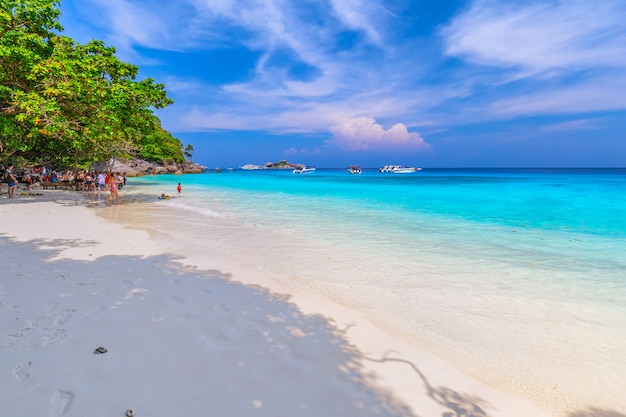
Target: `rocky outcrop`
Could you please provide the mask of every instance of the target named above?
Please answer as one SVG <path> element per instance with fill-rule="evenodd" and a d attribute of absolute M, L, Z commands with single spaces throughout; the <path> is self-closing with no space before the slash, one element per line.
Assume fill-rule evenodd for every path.
<path fill-rule="evenodd" d="M 138 159 L 133 159 L 131 160 L 123 161 L 117 160 L 113 162 L 112 169 L 113 172 L 126 173 L 126 177 L 132 177 L 145 175 L 162 174 L 173 174 L 196 173 L 203 173 L 208 168 L 187 160 L 181 164 L 167 164 L 161 165 Z M 108 168 L 102 170 L 108 170 Z"/>
<path fill-rule="evenodd" d="M 242 169 L 247 170 L 271 169 L 293 169 L 304 166 L 304 164 L 296 164 L 288 162 L 286 160 L 282 160 L 278 162 L 267 162 L 263 165 L 251 164 L 247 164 L 241 167 Z"/>
<path fill-rule="evenodd" d="M 294 169 L 299 167 L 303 165 L 304 164 L 297 164 L 289 162 L 286 161 L 286 160 L 282 160 L 278 162 L 266 162 L 264 166 L 264 168 L 269 169 Z"/>

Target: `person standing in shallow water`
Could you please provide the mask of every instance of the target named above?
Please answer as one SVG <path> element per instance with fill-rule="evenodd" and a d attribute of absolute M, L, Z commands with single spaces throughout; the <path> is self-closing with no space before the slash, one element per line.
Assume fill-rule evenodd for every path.
<path fill-rule="evenodd" d="M 110 202 L 111 206 L 113 203 L 113 199 L 115 196 L 118 206 L 122 204 L 119 196 L 118 189 L 118 184 L 115 176 L 111 175 L 109 179 Z"/>
<path fill-rule="evenodd" d="M 178 183 L 177 189 L 178 193 L 181 193 L 182 192 L 182 188 L 181 183 Z"/>

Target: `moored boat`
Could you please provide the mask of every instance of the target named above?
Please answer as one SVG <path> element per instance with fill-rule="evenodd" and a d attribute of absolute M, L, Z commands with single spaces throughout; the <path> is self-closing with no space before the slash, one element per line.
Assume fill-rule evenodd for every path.
<path fill-rule="evenodd" d="M 294 175 L 295 174 L 308 174 L 313 172 L 316 171 L 316 170 L 315 166 L 311 167 L 308 167 L 304 165 L 300 165 L 292 171 Z"/>
<path fill-rule="evenodd" d="M 362 170 L 360 166 L 358 165 L 350 165 L 352 166 L 348 167 L 348 172 L 353 175 L 358 175 L 362 174 Z"/>
<path fill-rule="evenodd" d="M 259 170 L 263 168 L 262 166 L 253 164 L 245 164 L 245 165 L 241 167 L 241 169 L 246 170 Z"/>
<path fill-rule="evenodd" d="M 384 173 L 396 173 L 400 174 L 405 173 L 413 173 L 422 170 L 422 168 L 418 167 L 410 167 L 399 165 L 386 165 L 380 168 L 379 167 L 379 172 Z"/>

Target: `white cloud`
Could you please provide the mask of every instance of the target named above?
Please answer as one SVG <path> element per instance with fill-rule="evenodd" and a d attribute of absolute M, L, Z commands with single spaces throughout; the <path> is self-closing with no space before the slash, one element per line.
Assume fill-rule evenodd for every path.
<path fill-rule="evenodd" d="M 248 57 L 258 56 L 253 72 L 226 84 L 219 84 L 208 78 L 206 86 L 190 86 L 203 79 L 200 60 L 198 71 L 186 79 L 168 80 L 167 88 L 173 95 L 177 109 L 169 112 L 167 118 L 179 114 L 176 126 L 187 129 L 229 128 L 269 129 L 273 131 L 294 132 L 326 131 L 341 120 L 359 115 L 383 119 L 417 115 L 416 109 L 425 107 L 421 103 L 441 94 L 417 94 L 414 90 L 416 63 L 395 63 L 382 59 L 389 50 L 380 43 L 389 41 L 390 33 L 386 26 L 390 15 L 378 0 L 324 1 L 302 3 L 285 0 L 183 0 L 155 5 L 155 0 L 81 0 L 81 8 L 89 11 L 91 20 L 109 31 L 107 39 L 118 47 L 122 58 L 142 65 L 153 62 L 132 54 L 141 47 L 154 49 L 150 56 L 158 57 L 158 50 L 173 50 L 195 52 L 244 47 L 255 52 Z M 310 69 L 307 76 L 300 77 L 291 72 L 292 65 Z M 342 43 L 346 34 L 356 32 L 365 36 L 354 36 L 346 45 Z M 414 61 L 406 56 L 393 58 Z"/>
<path fill-rule="evenodd" d="M 92 13 L 99 15 L 95 22 L 109 29 L 109 37 L 115 41 L 116 46 L 131 47 L 137 45 L 153 47 L 163 47 L 169 43 L 168 26 L 168 8 L 161 7 L 157 8 L 151 7 L 125 0 L 91 0 L 94 4 Z"/>
<path fill-rule="evenodd" d="M 304 102 L 294 106 L 289 104 L 287 99 L 270 95 L 248 95 L 237 97 L 235 101 L 228 101 L 217 92 L 199 88 L 196 89 L 202 97 L 212 97 L 213 99 L 193 107 L 183 104 L 176 104 L 162 111 L 160 116 L 168 125 L 171 130 L 186 132 L 219 129 L 227 129 L 270 132 L 274 134 L 326 133 L 334 126 L 341 126 L 348 120 L 373 120 L 376 115 L 382 120 L 397 120 L 399 114 L 410 114 L 410 109 L 419 106 L 419 100 L 410 98 L 392 100 L 381 97 L 380 93 L 375 93 L 371 96 L 358 95 L 344 99 L 325 102 Z M 437 124 L 432 120 L 411 114 L 407 119 L 412 125 L 431 126 Z M 245 106 L 243 100 L 250 100 Z M 367 119 L 362 114 L 372 118 Z M 178 103 L 177 97 L 173 99 Z"/>
<path fill-rule="evenodd" d="M 250 130 L 250 126 L 254 124 L 250 117 L 225 112 L 205 113 L 198 109 L 194 109 L 185 114 L 176 116 L 172 119 L 174 126 L 170 129 L 180 131 L 188 131 L 209 130 L 220 129 L 243 130 Z"/>
<path fill-rule="evenodd" d="M 522 116 L 549 114 L 579 114 L 589 112 L 622 110 L 626 108 L 626 79 L 619 79 L 615 76 L 605 79 L 601 79 L 568 85 L 532 93 L 516 95 L 495 101 L 489 107 L 490 113 L 495 116 L 508 118 Z"/>
<path fill-rule="evenodd" d="M 626 2 L 607 0 L 595 4 L 585 0 L 532 0 L 528 3 L 499 0 L 475 0 L 439 32 L 430 34 L 417 25 L 438 23 L 426 19 L 417 23 L 418 8 L 402 9 L 411 2 L 394 4 L 397 16 L 385 9 L 383 0 L 329 0 L 298 2 L 290 0 L 181 0 L 177 2 L 160 2 L 153 0 L 67 0 L 89 13 L 90 21 L 109 32 L 105 38 L 123 52 L 121 58 L 142 65 L 142 72 L 163 80 L 176 104 L 161 112 L 169 130 L 184 132 L 218 129 L 259 130 L 276 134 L 301 133 L 334 134 L 329 143 L 348 149 L 375 149 L 386 146 L 427 146 L 419 134 L 408 130 L 429 126 L 431 131 L 467 124 L 545 114 L 570 114 L 626 108 L 626 47 Z M 203 73 L 203 63 L 222 49 L 236 52 L 247 47 L 240 79 L 221 77 L 222 83 L 212 78 L 215 62 L 210 62 L 211 69 Z M 178 50 L 193 54 L 200 51 L 197 68 L 185 68 L 184 74 L 163 77 L 163 71 L 177 71 L 174 64 L 162 61 L 160 67 L 143 67 L 148 62 L 132 52 L 143 53 L 143 48 L 152 48 L 148 56 L 160 59 L 159 50 Z M 462 58 L 450 67 L 442 54 Z M 444 35 L 444 50 L 436 49 L 442 44 L 427 37 Z M 400 119 L 403 123 L 385 130 L 380 124 L 387 126 Z"/>
<path fill-rule="evenodd" d="M 214 94 L 215 89 L 210 89 L 200 80 L 193 78 L 184 77 L 175 75 L 168 75 L 158 82 L 163 82 L 166 86 L 167 93 L 180 93 L 185 94 L 190 91 L 196 93 L 207 95 Z"/>
<path fill-rule="evenodd" d="M 386 130 L 373 119 L 365 117 L 357 117 L 348 120 L 341 124 L 331 127 L 330 131 L 334 137 L 326 143 L 348 150 L 360 150 L 383 149 L 401 148 L 418 149 L 429 149 L 430 147 L 417 132 L 409 132 L 404 124 L 399 123 Z"/>
<path fill-rule="evenodd" d="M 376 3 L 372 0 L 354 0 L 350 1 L 342 0 L 330 0 L 331 4 L 338 18 L 347 26 L 351 28 L 363 31 L 374 44 L 381 44 L 382 38 L 370 16 L 364 12 L 371 8 L 376 8 Z"/>
<path fill-rule="evenodd" d="M 301 155 L 318 154 L 322 154 L 321 149 L 317 147 L 311 150 L 309 149 L 298 149 L 294 147 L 292 147 L 283 151 L 283 154 L 288 155 Z"/>
<path fill-rule="evenodd" d="M 297 155 L 299 152 L 299 150 L 293 147 L 290 148 L 283 151 L 283 153 L 287 155 Z"/>
<path fill-rule="evenodd" d="M 606 0 L 599 2 L 577 0 L 537 1 L 526 3 L 481 0 L 475 2 L 466 12 L 458 16 L 441 32 L 445 38 L 447 55 L 462 57 L 473 63 L 492 66 L 518 69 L 520 76 L 529 76 L 565 68 L 580 70 L 591 68 L 613 68 L 626 66 L 626 4 L 621 0 Z"/>
<path fill-rule="evenodd" d="M 607 120 L 604 118 L 600 118 L 596 119 L 586 119 L 574 120 L 542 126 L 540 130 L 544 132 L 556 132 L 569 131 L 592 130 L 598 130 L 603 128 L 602 124 Z"/>

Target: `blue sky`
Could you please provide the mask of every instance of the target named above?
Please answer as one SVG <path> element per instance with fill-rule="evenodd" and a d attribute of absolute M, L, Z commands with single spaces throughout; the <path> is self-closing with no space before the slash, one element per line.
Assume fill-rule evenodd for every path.
<path fill-rule="evenodd" d="M 432 167 L 626 167 L 626 2 L 622 0 L 566 0 L 562 1 L 466 0 L 61 0 L 63 33 L 83 43 L 95 37 L 117 48 L 119 59 L 139 65 L 142 77 L 152 77 L 164 84 L 175 104 L 157 113 L 166 129 L 195 149 L 194 160 L 210 167 L 233 167 L 282 159 L 324 167 L 343 167 L 356 163 L 369 168 L 392 163 Z"/>

